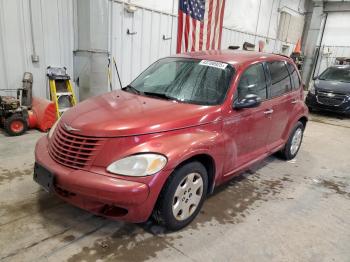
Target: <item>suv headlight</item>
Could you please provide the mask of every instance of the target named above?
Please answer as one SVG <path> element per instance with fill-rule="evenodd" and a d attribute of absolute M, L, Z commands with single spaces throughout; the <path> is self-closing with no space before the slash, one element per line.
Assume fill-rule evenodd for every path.
<path fill-rule="evenodd" d="M 60 120 L 57 120 L 53 125 L 50 130 L 48 134 L 48 138 L 51 139 L 52 136 Z"/>
<path fill-rule="evenodd" d="M 139 154 L 130 156 L 116 161 L 112 163 L 107 167 L 107 171 L 114 174 L 129 176 L 135 176 L 137 177 L 153 175 L 163 169 L 167 162 L 167 158 L 163 155 L 150 153 L 145 153 L 143 154 Z"/>
<path fill-rule="evenodd" d="M 314 81 L 311 81 L 309 85 L 309 92 L 314 95 L 315 93 L 315 88 Z"/>

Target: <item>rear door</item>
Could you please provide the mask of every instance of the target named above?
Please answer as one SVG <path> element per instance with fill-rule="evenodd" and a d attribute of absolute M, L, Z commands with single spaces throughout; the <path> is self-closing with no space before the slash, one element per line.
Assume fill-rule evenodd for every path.
<path fill-rule="evenodd" d="M 298 72 L 296 66 L 295 66 L 291 63 L 287 62 L 287 66 L 291 77 L 292 85 L 292 104 L 294 105 L 293 108 L 295 107 L 297 103 L 303 100 L 303 90 L 301 90 L 302 86 L 302 83 Z"/>
<path fill-rule="evenodd" d="M 292 84 L 290 75 L 285 61 L 275 61 L 266 63 L 269 79 L 268 92 L 268 96 L 272 104 L 271 117 L 271 126 L 269 134 L 267 141 L 267 148 L 271 151 L 280 146 L 284 143 L 283 136 L 289 122 L 289 118 L 293 109 L 293 104 L 294 94 L 292 91 Z"/>

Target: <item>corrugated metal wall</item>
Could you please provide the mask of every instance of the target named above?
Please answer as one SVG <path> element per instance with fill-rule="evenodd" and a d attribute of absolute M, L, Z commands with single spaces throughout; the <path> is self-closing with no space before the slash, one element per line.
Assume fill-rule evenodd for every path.
<path fill-rule="evenodd" d="M 175 53 L 176 46 L 177 21 L 176 16 L 166 13 L 144 8 L 139 8 L 135 13 L 128 13 L 124 7 L 124 3 L 117 2 L 113 2 L 112 9 L 112 39 L 111 44 L 112 50 L 112 55 L 116 58 L 120 73 L 123 85 L 127 84 L 143 70 L 159 58 Z M 116 80 L 113 86 L 118 86 Z"/>
<path fill-rule="evenodd" d="M 281 53 L 283 44 L 289 48 L 285 51 L 289 55 L 295 47 L 295 43 L 285 42 L 278 40 L 275 38 L 268 37 L 260 35 L 250 34 L 252 33 L 243 32 L 231 29 L 224 27 L 223 29 L 222 44 L 222 48 L 228 48 L 228 46 L 233 45 L 242 46 L 244 42 L 247 42 L 255 44 L 257 49 L 260 40 L 265 42 L 264 52 L 275 53 Z"/>
<path fill-rule="evenodd" d="M 123 85 L 127 84 L 149 65 L 158 59 L 175 53 L 176 48 L 177 26 L 177 16 L 169 13 L 161 12 L 145 8 L 139 8 L 135 13 L 128 13 L 125 9 L 126 4 L 121 1 L 113 1 L 112 6 L 112 25 L 111 54 L 116 58 Z M 259 40 L 266 41 L 264 51 L 281 53 L 283 44 L 288 48 L 284 51 L 289 55 L 295 47 L 295 43 L 284 42 L 271 37 L 239 31 L 231 28 L 223 27 L 222 48 L 228 48 L 229 45 L 237 45 L 242 46 L 244 42 L 255 43 L 257 47 Z M 115 72 L 113 74 L 113 86 L 119 88 Z"/>
<path fill-rule="evenodd" d="M 73 2 L 70 0 L 0 0 L 0 90 L 9 88 L 14 89 L 21 87 L 21 82 L 24 71 L 32 72 L 34 79 L 33 91 L 35 96 L 47 97 L 46 79 L 46 66 L 51 65 L 66 66 L 71 76 L 73 72 L 73 58 L 72 54 L 74 41 L 73 24 Z M 33 30 L 34 42 L 39 59 L 39 62 L 33 63 L 30 56 L 33 54 L 33 49 L 31 33 L 29 6 L 30 2 L 33 15 Z M 5 92 L 0 92 L 1 95 Z"/>
<path fill-rule="evenodd" d="M 123 86 L 127 84 L 149 65 L 158 59 L 175 53 L 177 29 L 177 21 L 176 10 L 162 12 L 140 6 L 136 12 L 130 13 L 125 10 L 125 2 L 116 0 L 80 1 L 77 10 L 77 0 L 0 0 L 0 89 L 20 87 L 23 71 L 31 71 L 34 75 L 34 95 L 47 98 L 46 75 L 46 66 L 51 65 L 66 66 L 74 80 L 78 79 L 81 87 L 80 93 L 87 93 L 81 98 L 109 91 L 107 83 L 107 55 L 109 51 L 116 60 L 120 71 Z M 265 51 L 270 52 L 281 52 L 283 44 L 287 46 L 286 52 L 290 53 L 294 47 L 294 43 L 284 43 L 276 39 L 271 32 L 275 32 L 277 23 L 268 19 L 264 23 L 258 22 L 257 32 L 268 32 L 264 35 L 244 32 L 233 28 L 224 27 L 223 32 L 222 47 L 226 48 L 230 45 L 241 45 L 246 41 L 258 44 L 258 40 L 266 40 Z M 40 60 L 38 63 L 32 63 L 31 56 L 33 52 L 30 26 L 29 5 L 32 1 L 34 41 Z M 277 14 L 277 1 L 268 1 L 269 6 L 263 8 L 265 13 Z M 85 11 L 84 4 L 91 15 L 85 19 L 72 19 Z M 114 68 L 113 71 L 113 88 L 120 88 Z M 73 75 L 73 50 L 76 51 L 74 70 L 77 74 Z M 101 15 L 108 18 L 95 21 L 96 16 Z M 108 48 L 101 44 L 105 37 L 108 42 Z M 272 29 L 260 28 L 262 24 Z M 257 20 L 263 21 L 262 16 Z"/>

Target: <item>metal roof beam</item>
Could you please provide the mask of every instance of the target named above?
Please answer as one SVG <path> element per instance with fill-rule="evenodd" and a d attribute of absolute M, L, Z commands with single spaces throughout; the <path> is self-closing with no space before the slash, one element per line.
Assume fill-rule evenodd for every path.
<path fill-rule="evenodd" d="M 324 2 L 324 12 L 350 12 L 350 1 L 326 1 L 328 2 Z"/>

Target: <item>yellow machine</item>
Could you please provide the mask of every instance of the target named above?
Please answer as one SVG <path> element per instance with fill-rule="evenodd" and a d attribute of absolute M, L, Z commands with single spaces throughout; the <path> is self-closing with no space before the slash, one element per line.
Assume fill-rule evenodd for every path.
<path fill-rule="evenodd" d="M 76 105 L 76 99 L 71 82 L 70 81 L 70 77 L 67 73 L 67 69 L 64 67 L 61 68 L 57 67 L 50 67 L 50 65 L 47 69 L 47 74 L 49 82 L 51 100 L 55 103 L 56 109 L 57 119 L 60 118 L 63 113 L 72 107 Z"/>

